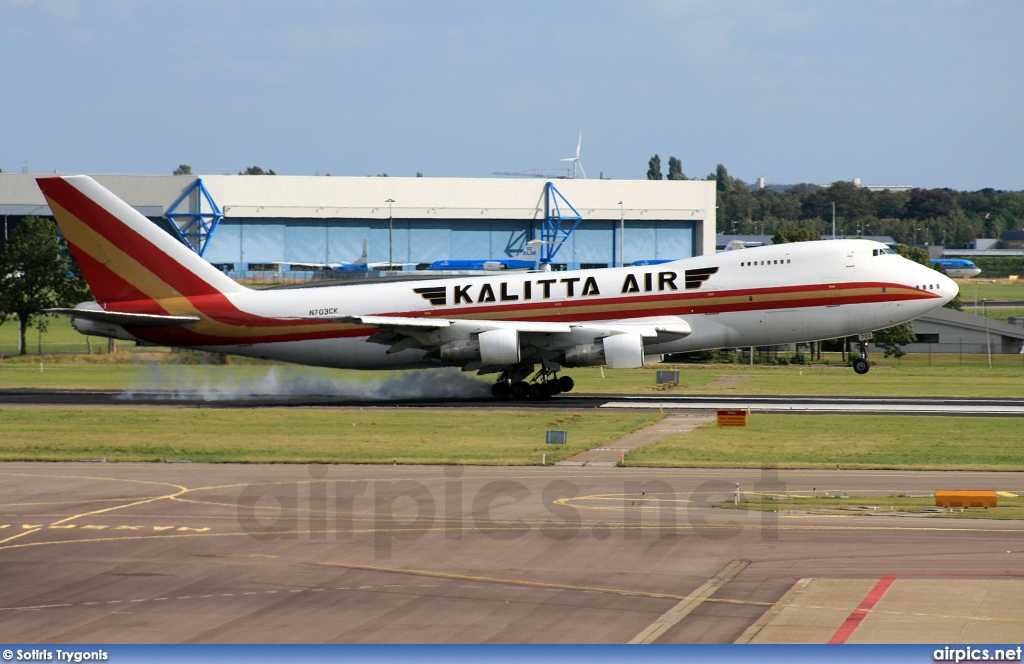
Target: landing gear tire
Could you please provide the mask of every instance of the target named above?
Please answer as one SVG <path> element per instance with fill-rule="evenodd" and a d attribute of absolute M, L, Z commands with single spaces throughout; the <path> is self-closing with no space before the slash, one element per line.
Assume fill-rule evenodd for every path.
<path fill-rule="evenodd" d="M 528 398 L 538 400 L 547 396 L 545 386 L 540 383 L 534 383 L 529 385 Z"/>
<path fill-rule="evenodd" d="M 544 384 L 546 392 L 548 396 L 553 396 L 558 394 L 562 391 L 560 386 L 558 380 L 550 380 Z"/>
<path fill-rule="evenodd" d="M 860 357 L 853 360 L 852 364 L 855 372 L 860 375 L 868 373 L 870 366 L 868 359 L 868 347 L 867 340 L 871 335 L 862 335 L 862 336 L 858 343 Z"/>
<path fill-rule="evenodd" d="M 508 385 L 504 382 L 500 382 L 493 385 L 491 389 L 492 395 L 496 398 L 501 399 L 508 398 L 510 390 Z"/>
<path fill-rule="evenodd" d="M 523 381 L 515 382 L 511 387 L 511 394 L 513 398 L 521 400 L 521 399 L 525 399 L 529 396 L 530 386 L 529 384 Z"/>
<path fill-rule="evenodd" d="M 560 392 L 570 392 L 574 387 L 574 380 L 569 376 L 562 376 L 557 379 L 558 387 L 560 388 Z"/>

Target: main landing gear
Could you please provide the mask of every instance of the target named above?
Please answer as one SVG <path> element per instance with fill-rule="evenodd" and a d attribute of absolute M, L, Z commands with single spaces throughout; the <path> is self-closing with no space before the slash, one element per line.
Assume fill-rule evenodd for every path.
<path fill-rule="evenodd" d="M 853 359 L 852 365 L 855 372 L 861 375 L 868 373 L 870 366 L 868 359 L 867 344 L 867 340 L 871 337 L 867 334 L 867 338 L 860 338 L 858 342 L 860 357 Z"/>
<path fill-rule="evenodd" d="M 543 368 L 527 380 L 532 367 L 524 372 L 521 368 L 514 368 L 502 372 L 496 384 L 492 386 L 492 395 L 498 399 L 512 398 L 518 400 L 530 399 L 535 400 L 547 399 L 559 393 L 572 391 L 575 382 L 568 376 L 558 377 L 554 370 Z"/>

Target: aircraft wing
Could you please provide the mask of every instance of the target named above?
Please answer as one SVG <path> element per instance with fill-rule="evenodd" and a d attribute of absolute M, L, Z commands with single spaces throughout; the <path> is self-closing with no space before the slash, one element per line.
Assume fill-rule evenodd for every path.
<path fill-rule="evenodd" d="M 496 368 L 532 358 L 548 358 L 562 355 L 566 350 L 598 343 L 610 336 L 629 335 L 634 348 L 639 350 L 632 355 L 641 358 L 643 342 L 659 343 L 688 336 L 692 330 L 684 319 L 672 316 L 601 322 L 562 322 L 411 317 L 368 315 L 331 318 L 331 321 L 377 327 L 378 331 L 367 339 L 371 342 L 389 346 L 389 354 L 415 348 L 426 350 L 428 355 L 454 362 L 467 370 L 492 371 Z"/>
<path fill-rule="evenodd" d="M 376 327 L 393 329 L 402 328 L 427 328 L 431 329 L 454 328 L 467 331 L 485 331 L 493 329 L 516 329 L 522 332 L 557 333 L 562 332 L 570 332 L 571 324 L 522 321 L 501 321 L 423 317 L 363 316 L 348 316 L 332 319 L 338 322 L 371 325 Z"/>

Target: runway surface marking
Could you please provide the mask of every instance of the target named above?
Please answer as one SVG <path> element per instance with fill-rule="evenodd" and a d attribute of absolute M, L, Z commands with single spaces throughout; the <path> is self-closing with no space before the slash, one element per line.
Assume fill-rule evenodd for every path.
<path fill-rule="evenodd" d="M 628 644 L 652 644 L 672 627 L 680 622 L 696 608 L 706 601 L 720 588 L 742 571 L 750 562 L 734 559 L 714 576 L 693 592 L 691 596 L 681 601 L 631 640 Z"/>
<path fill-rule="evenodd" d="M 318 563 L 318 565 L 400 574 L 407 574 L 449 579 L 464 580 L 503 585 L 533 587 L 549 589 L 645 597 L 661 599 L 690 600 L 698 599 L 695 595 L 684 595 L 635 590 L 578 585 L 503 578 L 404 568 L 395 568 L 329 561 Z M 748 600 L 722 599 L 706 598 L 704 601 L 747 606 L 772 606 L 771 602 Z"/>
<path fill-rule="evenodd" d="M 886 575 L 879 580 L 859 578 L 805 578 L 800 580 L 734 642 L 737 643 L 849 643 L 852 639 L 859 643 L 906 643 L 910 637 L 921 643 L 933 643 L 935 634 L 943 633 L 948 641 L 955 643 L 1015 641 L 1024 627 L 1024 612 L 1020 609 L 1018 599 L 1024 580 L 1020 574 L 1005 575 L 997 574 L 958 575 L 936 574 L 904 575 Z M 959 581 L 968 584 L 960 587 L 949 587 L 947 581 Z"/>
<path fill-rule="evenodd" d="M 781 612 L 793 602 L 795 598 L 803 592 L 813 579 L 803 578 L 797 582 L 759 618 L 742 633 L 733 643 L 740 644 L 746 644 L 754 640 L 764 628 L 777 618 Z"/>
<path fill-rule="evenodd" d="M 146 598 L 83 601 L 72 603 L 62 603 L 5 607 L 0 607 L 0 612 L 35 611 L 47 609 L 102 606 L 124 604 L 136 604 L 152 602 L 234 598 L 257 598 L 261 596 L 278 595 L 294 596 L 298 594 L 331 591 L 348 591 L 352 592 L 369 591 L 395 591 L 396 587 L 404 592 L 413 592 L 413 589 L 436 588 L 438 584 L 378 584 L 374 585 L 345 586 L 335 587 L 289 588 L 267 590 L 224 592 L 178 596 L 165 596 Z"/>
<path fill-rule="evenodd" d="M 0 551 L 32 547 L 109 542 L 122 542 L 192 537 L 273 537 L 323 535 L 345 536 L 387 533 L 436 532 L 445 533 L 445 523 L 429 527 L 360 528 L 348 530 L 320 529 L 290 529 L 244 532 L 204 532 L 202 528 L 180 527 L 172 533 L 134 536 L 49 540 L 45 541 L 5 543 L 19 537 L 39 532 L 45 529 L 30 530 L 5 540 L 0 540 Z M 780 531 L 791 530 L 795 531 L 926 532 L 1015 533 L 1024 532 L 1024 527 L 1016 528 L 995 527 L 991 528 L 908 526 L 781 525 L 771 527 Z M 524 521 L 520 524 L 500 527 L 491 526 L 477 527 L 481 532 L 518 532 L 531 529 L 532 525 Z M 578 532 L 585 527 L 581 524 L 561 524 L 557 522 L 538 522 L 548 530 L 557 531 Z M 737 523 L 716 524 L 710 523 L 693 526 L 693 530 L 721 530 L 732 531 L 743 526 Z M 650 524 L 617 526 L 615 530 L 645 530 L 651 528 Z M 597 523 L 591 525 L 608 527 L 606 523 Z M 179 533 L 180 530 L 191 531 Z"/>
<path fill-rule="evenodd" d="M 771 413 L 773 414 L 798 413 L 873 414 L 944 415 L 1001 415 L 1024 416 L 1024 405 L 1001 405 L 917 404 L 861 403 L 766 403 L 753 400 L 747 405 L 734 402 L 677 402 L 609 401 L 602 404 L 599 408 L 623 409 L 695 410 L 700 411 L 727 409 L 745 409 L 751 412 Z"/>
<path fill-rule="evenodd" d="M 876 583 L 857 607 L 833 635 L 827 643 L 832 644 L 845 644 L 867 615 L 871 612 L 882 597 L 889 589 L 898 576 L 894 575 L 886 575 Z"/>

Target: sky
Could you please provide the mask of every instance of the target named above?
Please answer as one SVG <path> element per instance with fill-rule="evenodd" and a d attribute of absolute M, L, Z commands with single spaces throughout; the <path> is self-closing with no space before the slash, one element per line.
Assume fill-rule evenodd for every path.
<path fill-rule="evenodd" d="M 1024 3 L 1015 0 L 959 1 L 705 1 L 669 0 L 547 2 L 286 1 L 0 0 L 0 170 L 38 172 L 167 174 L 184 162 L 197 174 L 235 173 L 253 164 L 285 174 L 491 177 L 493 173 L 566 168 L 582 131 L 581 164 L 589 178 L 643 179 L 650 156 L 678 157 L 688 177 L 704 178 L 721 162 L 735 178 L 781 184 L 846 180 L 923 187 L 1024 190 L 1024 38 Z"/>

